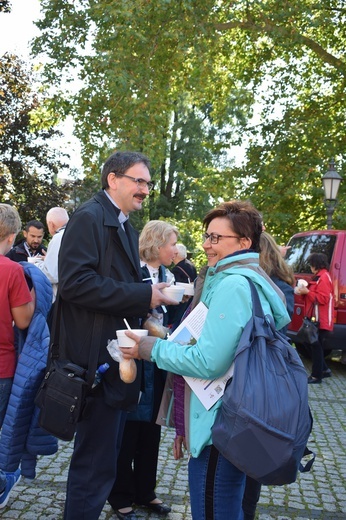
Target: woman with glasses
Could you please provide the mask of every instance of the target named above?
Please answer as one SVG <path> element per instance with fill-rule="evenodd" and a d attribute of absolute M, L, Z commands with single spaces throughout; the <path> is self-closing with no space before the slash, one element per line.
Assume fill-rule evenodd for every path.
<path fill-rule="evenodd" d="M 287 309 L 288 313 L 291 319 L 294 309 L 294 290 L 295 280 L 292 268 L 286 263 L 282 255 L 281 249 L 276 243 L 275 239 L 265 231 L 262 231 L 260 239 L 260 254 L 259 261 L 260 265 L 273 282 L 278 286 L 285 296 Z M 254 520 L 258 501 L 259 501 L 261 489 L 261 484 L 247 475 L 243 502 L 244 520 Z M 280 331 L 286 334 L 287 330 L 287 325 Z"/>
<path fill-rule="evenodd" d="M 209 309 L 200 338 L 194 345 L 183 345 L 161 339 L 147 337 L 144 341 L 133 334 L 128 334 L 137 341 L 135 348 L 126 349 L 125 356 L 153 361 L 161 368 L 177 374 L 206 379 L 213 379 L 223 376 L 232 363 L 242 331 L 252 315 L 252 304 L 250 288 L 246 276 L 254 282 L 258 291 L 264 312 L 272 315 L 278 328 L 284 327 L 289 321 L 289 316 L 275 286 L 259 266 L 260 237 L 262 230 L 262 216 L 248 201 L 231 201 L 224 203 L 207 213 L 203 221 L 205 232 L 203 246 L 208 262 L 208 266 L 200 298 Z M 208 411 L 194 394 L 185 386 L 185 438 L 189 456 L 189 480 L 192 520 L 243 520 L 242 502 L 246 476 L 221 455 L 212 443 L 211 432 L 221 401 L 220 399 Z M 197 279 L 196 288 L 202 281 Z M 198 298 L 196 290 L 194 304 Z"/>

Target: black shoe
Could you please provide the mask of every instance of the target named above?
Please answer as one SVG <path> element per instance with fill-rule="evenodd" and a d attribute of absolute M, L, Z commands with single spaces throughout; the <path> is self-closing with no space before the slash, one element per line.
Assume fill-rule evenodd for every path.
<path fill-rule="evenodd" d="M 159 515 L 167 515 L 171 510 L 171 508 L 169 506 L 162 502 L 163 503 L 146 503 L 141 505 L 145 506 L 145 507 L 150 509 Z"/>
<path fill-rule="evenodd" d="M 322 379 L 314 378 L 316 377 L 309 376 L 308 379 L 308 384 L 320 384 L 322 383 Z"/>
<path fill-rule="evenodd" d="M 325 378 L 332 377 L 332 374 L 331 369 L 326 369 L 328 370 L 324 370 L 322 373 L 322 379 Z"/>
<path fill-rule="evenodd" d="M 138 518 L 134 510 L 129 511 L 131 512 L 123 513 L 118 510 L 114 510 L 115 515 L 116 515 L 119 520 L 138 520 Z"/>

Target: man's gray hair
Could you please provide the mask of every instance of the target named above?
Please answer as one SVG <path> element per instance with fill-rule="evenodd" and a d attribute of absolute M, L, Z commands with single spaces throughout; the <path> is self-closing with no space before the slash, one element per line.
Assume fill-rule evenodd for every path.
<path fill-rule="evenodd" d="M 176 246 L 178 251 L 178 254 L 179 256 L 184 258 L 184 260 L 187 256 L 187 250 L 184 244 L 180 243 L 179 242 Z"/>
<path fill-rule="evenodd" d="M 52 207 L 47 213 L 46 218 L 48 224 L 48 220 L 49 221 L 53 222 L 56 226 L 61 227 L 67 223 L 69 219 L 68 213 L 67 212 L 65 208 L 59 207 Z"/>

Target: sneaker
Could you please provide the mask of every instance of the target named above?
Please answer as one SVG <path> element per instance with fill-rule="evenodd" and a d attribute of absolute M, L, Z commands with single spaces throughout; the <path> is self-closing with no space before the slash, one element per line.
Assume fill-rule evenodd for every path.
<path fill-rule="evenodd" d="M 21 477 L 21 473 L 20 469 L 18 469 L 13 473 L 6 473 L 6 477 L 7 481 L 5 490 L 0 494 L 0 509 L 5 507 L 7 505 L 10 495 L 11 492 L 18 482 L 20 481 Z"/>

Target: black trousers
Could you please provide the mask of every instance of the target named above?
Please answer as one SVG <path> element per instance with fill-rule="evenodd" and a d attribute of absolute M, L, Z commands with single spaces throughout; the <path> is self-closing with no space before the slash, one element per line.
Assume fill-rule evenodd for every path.
<path fill-rule="evenodd" d="M 312 366 L 311 375 L 318 379 L 322 379 L 323 371 L 327 370 L 328 368 L 324 358 L 324 353 L 323 344 L 326 337 L 330 334 L 329 331 L 323 329 L 319 329 L 319 341 L 313 345 L 310 346 L 310 348 L 312 359 Z"/>
<path fill-rule="evenodd" d="M 261 488 L 261 484 L 255 480 L 248 476 L 246 476 L 246 483 L 243 498 L 242 507 L 244 514 L 244 520 L 254 520 L 255 518 L 256 509 L 260 496 Z"/>
<path fill-rule="evenodd" d="M 69 468 L 64 516 L 64 520 L 98 520 L 116 477 L 116 466 L 118 454 L 120 449 L 123 431 L 126 419 L 126 413 L 105 404 L 103 396 L 89 396 L 85 418 L 78 423 L 75 439 L 74 448 Z"/>
<path fill-rule="evenodd" d="M 108 501 L 114 510 L 127 507 L 131 507 L 133 503 L 141 505 L 148 503 L 155 499 L 156 476 L 158 461 L 161 427 L 155 423 L 140 421 L 127 421 L 125 425 L 123 439 L 117 465 L 117 478 L 109 495 Z"/>

